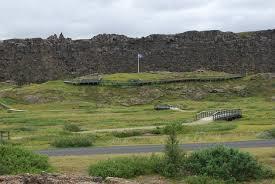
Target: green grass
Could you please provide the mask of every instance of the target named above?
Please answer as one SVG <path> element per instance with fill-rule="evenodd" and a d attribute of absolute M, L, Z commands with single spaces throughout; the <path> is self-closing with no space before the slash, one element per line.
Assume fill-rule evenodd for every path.
<path fill-rule="evenodd" d="M 103 75 L 103 80 L 121 81 L 125 81 L 126 82 L 130 80 L 137 80 L 148 81 L 170 79 L 192 78 L 207 77 L 221 77 L 228 76 L 228 74 L 224 73 L 211 71 L 201 72 L 202 73 L 198 72 L 167 72 L 163 71 L 165 72 L 159 72 L 139 73 L 120 73 L 105 75 Z"/>
<path fill-rule="evenodd" d="M 243 118 L 232 122 L 219 122 L 191 127 L 187 127 L 179 136 L 181 143 L 192 142 L 207 142 L 226 141 L 247 140 L 258 139 L 257 135 L 261 132 L 275 127 L 274 102 L 271 101 L 271 96 L 274 96 L 275 90 L 272 86 L 274 80 L 266 80 L 260 75 L 256 75 L 233 81 L 213 82 L 196 82 L 136 87 L 108 87 L 86 86 L 76 86 L 64 84 L 62 81 L 52 81 L 41 84 L 32 84 L 17 88 L 10 89 L 6 86 L 7 91 L 0 91 L 0 101 L 4 101 L 13 108 L 26 110 L 25 112 L 17 113 L 8 113 L 5 109 L 0 110 L 0 130 L 11 130 L 12 142 L 22 145 L 30 149 L 43 149 L 51 147 L 51 142 L 63 132 L 64 127 L 71 124 L 78 125 L 84 131 L 80 134 L 89 134 L 96 130 L 107 129 L 126 128 L 150 126 L 158 126 L 170 124 L 174 122 L 188 122 L 192 120 L 196 112 L 210 109 L 229 108 L 242 108 L 244 117 Z M 95 146 L 141 144 L 161 144 L 165 142 L 166 135 L 143 132 L 141 135 L 131 136 L 116 136 L 111 133 L 97 133 L 96 138 Z M 153 109 L 154 105 L 164 103 L 183 107 L 184 111 L 157 111 Z M 168 75 L 210 75 L 211 71 L 210 73 L 171 73 Z M 224 93 L 210 93 L 211 89 L 223 89 Z M 135 78 L 135 74 L 126 74 L 130 76 L 121 79 Z M 211 75 L 225 75 L 222 73 L 213 73 Z M 30 100 L 30 96 L 35 97 L 35 101 Z M 124 77 L 114 73 L 111 77 L 117 76 Z M 150 79 L 145 75 L 145 80 Z"/>

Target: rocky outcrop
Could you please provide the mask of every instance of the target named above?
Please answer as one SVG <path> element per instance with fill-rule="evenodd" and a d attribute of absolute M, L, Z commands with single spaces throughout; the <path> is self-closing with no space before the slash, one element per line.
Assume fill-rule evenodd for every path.
<path fill-rule="evenodd" d="M 91 39 L 73 40 L 69 38 L 65 38 L 62 34 L 58 37 L 54 35 L 46 39 L 37 38 L 29 39 L 11 39 L 0 42 L 0 81 L 10 80 L 17 81 L 17 83 L 34 82 L 43 82 L 48 80 L 59 79 L 74 76 L 78 76 L 95 73 L 136 72 L 136 59 L 138 53 L 142 53 L 144 57 L 141 62 L 141 71 L 193 71 L 199 69 L 203 69 L 235 73 L 258 72 L 275 72 L 275 29 L 262 31 L 241 33 L 237 33 L 216 31 L 190 31 L 183 33 L 171 35 L 152 35 L 140 38 L 130 38 L 122 35 L 106 34 L 101 34 L 96 36 Z"/>
<path fill-rule="evenodd" d="M 139 184 L 136 182 L 119 178 L 108 177 L 105 179 L 100 178 L 102 177 L 93 177 L 83 176 L 69 175 L 49 174 L 32 175 L 28 174 L 23 174 L 25 175 L 9 176 L 0 176 L 0 184 Z"/>

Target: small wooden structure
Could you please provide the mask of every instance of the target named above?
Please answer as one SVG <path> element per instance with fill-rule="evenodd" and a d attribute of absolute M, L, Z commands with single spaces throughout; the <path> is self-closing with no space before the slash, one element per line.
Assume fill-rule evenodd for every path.
<path fill-rule="evenodd" d="M 0 141 L 9 140 L 10 140 L 10 132 L 8 131 L 0 131 Z"/>

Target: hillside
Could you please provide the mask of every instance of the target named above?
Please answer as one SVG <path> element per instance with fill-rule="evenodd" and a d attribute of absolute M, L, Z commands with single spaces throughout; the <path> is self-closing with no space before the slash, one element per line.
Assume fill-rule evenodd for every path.
<path fill-rule="evenodd" d="M 84 131 L 80 133 L 94 136 L 96 133 L 96 145 L 117 145 L 140 144 L 159 144 L 165 141 L 165 135 L 142 132 L 135 136 L 120 138 L 110 132 L 95 133 L 95 130 L 125 128 L 138 127 L 159 126 L 168 124 L 172 122 L 189 122 L 193 120 L 196 113 L 204 110 L 226 108 L 239 108 L 243 110 L 244 117 L 231 123 L 219 122 L 194 126 L 186 128 L 185 133 L 180 136 L 181 142 L 186 142 L 244 140 L 257 139 L 260 132 L 275 127 L 274 120 L 274 103 L 272 100 L 275 91 L 274 87 L 275 83 L 270 74 L 258 74 L 245 77 L 241 79 L 215 82 L 193 82 L 144 86 L 122 86 L 118 87 L 108 86 L 81 86 L 65 84 L 61 81 L 51 81 L 41 84 L 33 84 L 20 87 L 11 86 L 7 84 L 1 84 L 0 98 L 1 102 L 15 109 L 25 110 L 25 112 L 9 112 L 4 109 L 0 110 L 1 119 L 0 124 L 0 130 L 11 130 L 12 142 L 24 145 L 32 149 L 36 149 L 47 148 L 54 139 L 60 136 L 71 135 L 64 132 L 64 125 L 69 124 L 74 124 L 78 126 Z M 153 109 L 155 104 L 170 104 L 179 107 L 182 111 L 157 111 Z M 131 75 L 129 74 L 117 74 L 104 76 L 109 79 L 116 79 L 120 76 Z M 140 74 L 146 80 L 150 74 Z M 130 79 L 136 79 L 136 74 L 128 78 Z M 216 73 L 216 75 L 224 76 L 224 73 Z M 206 72 L 205 76 L 214 75 Z M 171 72 L 170 77 L 177 74 Z M 180 74 L 186 76 L 191 74 Z M 197 75 L 193 73 L 192 76 Z"/>

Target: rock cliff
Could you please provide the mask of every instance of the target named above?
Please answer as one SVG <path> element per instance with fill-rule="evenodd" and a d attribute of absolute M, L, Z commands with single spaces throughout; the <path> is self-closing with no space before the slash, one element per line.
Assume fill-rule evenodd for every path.
<path fill-rule="evenodd" d="M 275 29 L 261 31 L 240 33 L 224 32 L 215 30 L 211 31 L 190 31 L 178 34 L 168 35 L 152 35 L 140 38 L 130 38 L 122 35 L 108 34 L 100 34 L 90 39 L 74 40 L 65 37 L 61 34 L 58 38 L 55 34 L 46 39 L 37 38 L 27 39 L 13 39 L 0 41 L 0 81 L 13 80 L 19 83 L 38 82 L 43 82 L 48 80 L 61 79 L 73 76 L 78 76 L 95 73 L 136 72 L 137 54 L 140 53 L 144 55 L 141 61 L 141 71 L 191 71 L 199 69 L 203 69 L 219 71 L 223 71 L 231 73 L 262 72 L 275 72 Z"/>

